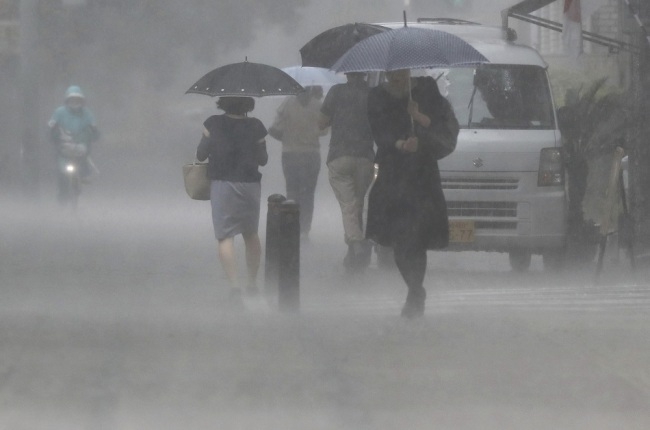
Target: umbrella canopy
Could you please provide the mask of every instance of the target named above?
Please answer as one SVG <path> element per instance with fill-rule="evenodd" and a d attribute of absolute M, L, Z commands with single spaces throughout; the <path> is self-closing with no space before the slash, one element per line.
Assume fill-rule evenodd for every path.
<path fill-rule="evenodd" d="M 240 96 L 257 97 L 281 95 L 294 95 L 304 91 L 303 87 L 290 76 L 280 69 L 269 65 L 245 61 L 245 62 L 229 64 L 215 69 L 209 72 L 192 85 L 186 92 L 211 96 Z"/>
<path fill-rule="evenodd" d="M 293 66 L 282 68 L 282 70 L 296 80 L 302 87 L 318 85 L 316 86 L 330 87 L 333 85 L 346 82 L 346 78 L 342 75 L 338 75 L 326 68 L 316 67 L 310 67 Z"/>
<path fill-rule="evenodd" d="M 303 46 L 300 51 L 303 66 L 329 68 L 346 52 L 354 45 L 370 36 L 389 30 L 388 28 L 379 25 L 362 23 L 352 23 L 329 29 L 317 35 Z"/>
<path fill-rule="evenodd" d="M 443 31 L 409 27 L 404 27 L 380 33 L 369 37 L 355 45 L 340 58 L 330 69 L 336 72 L 375 71 L 390 71 L 404 69 L 418 69 L 440 67 L 448 67 L 484 63 L 489 61 L 474 48 L 458 36 Z"/>

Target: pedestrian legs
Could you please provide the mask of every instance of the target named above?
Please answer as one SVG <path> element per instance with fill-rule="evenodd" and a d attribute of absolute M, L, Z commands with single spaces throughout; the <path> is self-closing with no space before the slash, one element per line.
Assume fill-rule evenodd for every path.
<path fill-rule="evenodd" d="M 406 301 L 402 310 L 402 316 L 409 318 L 419 317 L 424 314 L 426 295 L 426 291 L 423 286 L 423 283 L 427 265 L 427 250 L 423 248 L 405 242 L 401 242 L 396 243 L 394 249 L 395 261 L 400 273 L 408 288 L 408 292 Z"/>
<path fill-rule="evenodd" d="M 239 285 L 233 236 L 225 239 L 218 240 L 218 254 L 222 267 L 226 274 L 231 288 L 229 295 L 230 305 L 236 310 L 243 309 L 243 304 L 241 290 L 241 286 Z"/>
<path fill-rule="evenodd" d="M 252 233 L 248 234 L 243 234 L 245 244 L 245 248 L 248 280 L 247 287 L 247 292 L 250 294 L 255 294 L 259 291 L 257 287 L 257 275 L 259 270 L 261 257 L 261 245 L 258 233 Z"/>
<path fill-rule="evenodd" d="M 243 304 L 241 297 L 242 293 L 238 274 L 234 244 L 234 237 L 229 237 L 218 241 L 218 256 L 231 287 L 230 294 L 231 304 L 238 307 Z M 250 294 L 255 294 L 259 291 L 257 285 L 257 277 L 260 265 L 261 257 L 261 245 L 258 233 L 243 234 L 245 246 L 247 277 L 246 291 Z"/>
<path fill-rule="evenodd" d="M 365 240 L 364 236 L 362 216 L 365 194 L 372 180 L 373 170 L 373 164 L 371 160 L 361 157 L 342 156 L 330 161 L 328 165 L 330 183 L 341 209 L 345 241 L 349 248 L 348 254 L 344 260 L 345 267 L 364 267 L 369 264 L 371 248 Z"/>
<path fill-rule="evenodd" d="M 321 165 L 321 160 L 320 153 L 315 151 L 307 152 L 283 152 L 282 157 L 282 165 L 286 183 L 287 199 L 293 200 L 300 205 L 300 224 L 301 234 L 306 236 L 311 229 L 314 207 L 314 196 Z"/>

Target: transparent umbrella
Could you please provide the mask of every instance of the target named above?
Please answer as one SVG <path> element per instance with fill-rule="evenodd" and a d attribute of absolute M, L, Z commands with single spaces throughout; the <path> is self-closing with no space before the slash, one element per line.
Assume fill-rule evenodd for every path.
<path fill-rule="evenodd" d="M 330 87 L 333 85 L 346 82 L 346 78 L 342 74 L 338 74 L 325 68 L 317 67 L 312 67 L 293 66 L 282 68 L 282 70 L 294 79 L 301 85 L 304 87 L 318 85 L 316 86 Z"/>

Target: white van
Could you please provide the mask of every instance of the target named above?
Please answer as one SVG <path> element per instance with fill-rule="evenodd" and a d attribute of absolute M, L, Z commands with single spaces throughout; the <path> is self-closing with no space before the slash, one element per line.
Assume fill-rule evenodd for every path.
<path fill-rule="evenodd" d="M 541 254 L 546 269 L 558 269 L 564 260 L 567 223 L 567 206 L 560 135 L 545 61 L 534 48 L 515 43 L 512 31 L 463 21 L 442 19 L 420 19 L 409 26 L 442 30 L 463 38 L 488 59 L 489 63 L 478 66 L 426 71 L 437 79 L 442 92 L 452 104 L 461 127 L 456 151 L 439 162 L 450 222 L 450 250 L 496 251 L 508 253 L 511 266 L 516 270 L 527 270 L 533 254 Z M 381 23 L 390 28 L 402 27 L 404 23 Z"/>

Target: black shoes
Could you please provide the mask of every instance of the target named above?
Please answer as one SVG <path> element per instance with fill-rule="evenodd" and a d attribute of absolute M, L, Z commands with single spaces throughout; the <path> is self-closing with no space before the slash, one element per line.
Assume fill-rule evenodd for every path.
<path fill-rule="evenodd" d="M 353 269 L 355 267 L 354 254 L 353 250 L 351 245 L 348 245 L 348 250 L 343 260 L 344 267 L 349 270 Z"/>
<path fill-rule="evenodd" d="M 401 312 L 401 316 L 408 319 L 412 319 L 421 317 L 424 315 L 426 296 L 426 290 L 422 287 L 415 289 L 409 289 L 406 300 Z"/>
<path fill-rule="evenodd" d="M 344 265 L 348 271 L 354 272 L 357 271 L 361 271 L 367 267 L 370 263 L 372 252 L 372 247 L 369 242 L 365 240 L 353 241 L 348 244 L 348 251 L 344 259 Z"/>
<path fill-rule="evenodd" d="M 369 266 L 371 258 L 372 252 L 372 247 L 368 241 L 362 240 L 363 241 L 353 242 L 352 246 L 354 253 L 356 262 L 358 266 L 364 268 Z"/>

